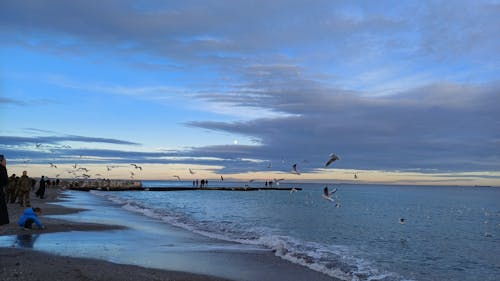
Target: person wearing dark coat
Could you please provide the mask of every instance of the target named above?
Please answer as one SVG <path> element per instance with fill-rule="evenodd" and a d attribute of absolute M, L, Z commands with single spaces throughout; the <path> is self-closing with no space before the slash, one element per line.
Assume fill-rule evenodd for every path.
<path fill-rule="evenodd" d="M 40 180 L 39 187 L 37 191 L 36 192 L 36 196 L 42 199 L 44 198 L 45 191 L 46 185 L 46 181 L 44 176 L 42 176 Z"/>
<path fill-rule="evenodd" d="M 8 185 L 9 180 L 8 177 L 6 166 L 6 160 L 4 156 L 5 155 L 0 155 L 0 225 L 9 224 L 9 218 L 5 195 L 4 190 Z"/>

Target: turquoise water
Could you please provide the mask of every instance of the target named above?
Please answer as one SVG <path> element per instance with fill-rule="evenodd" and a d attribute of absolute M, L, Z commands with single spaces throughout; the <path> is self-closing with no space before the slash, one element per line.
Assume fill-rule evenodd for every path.
<path fill-rule="evenodd" d="M 93 192 L 123 206 L 123 208 L 211 237 L 246 244 L 263 246 L 274 250 L 276 255 L 287 260 L 344 280 L 497 280 L 500 275 L 500 188 L 357 185 L 336 185 L 336 203 L 322 199 L 323 184 L 294 184 L 304 189 L 298 192 L 276 191 L 231 192 L 225 191 L 135 192 Z M 144 182 L 146 186 L 180 186 L 180 182 Z M 213 182 L 211 186 L 219 185 L 235 186 L 243 184 Z M 192 182 L 184 182 L 184 186 L 191 186 Z M 399 223 L 400 218 L 406 219 L 404 224 Z"/>

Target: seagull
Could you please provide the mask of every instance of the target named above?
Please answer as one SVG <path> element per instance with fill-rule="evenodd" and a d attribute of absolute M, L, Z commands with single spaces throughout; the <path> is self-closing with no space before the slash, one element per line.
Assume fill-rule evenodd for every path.
<path fill-rule="evenodd" d="M 81 175 L 86 178 L 90 178 L 90 175 L 86 174 Z"/>
<path fill-rule="evenodd" d="M 331 191 L 332 192 L 328 191 L 328 186 L 325 186 L 324 190 L 324 194 L 322 194 L 326 197 L 331 198 L 331 197 L 337 190 L 337 188 L 335 188 Z"/>
<path fill-rule="evenodd" d="M 249 182 L 250 183 L 254 182 L 255 180 L 254 179 L 250 179 Z"/>
<path fill-rule="evenodd" d="M 354 174 L 354 179 L 358 179 L 358 178 L 357 174 Z"/>
<path fill-rule="evenodd" d="M 278 187 L 280 183 L 280 181 L 285 180 L 283 178 L 279 179 L 274 178 L 274 181 Z"/>
<path fill-rule="evenodd" d="M 195 174 L 195 172 L 189 168 L 188 169 L 190 173 L 191 174 Z"/>
<path fill-rule="evenodd" d="M 222 175 L 220 177 L 222 182 L 223 180 L 224 182 L 224 179 Z"/>
<path fill-rule="evenodd" d="M 134 172 L 130 172 L 131 176 L 134 176 L 135 175 Z"/>
<path fill-rule="evenodd" d="M 325 167 L 326 167 L 332 163 L 333 162 L 337 160 L 341 160 L 339 159 L 341 158 L 333 153 L 331 154 L 330 155 L 330 159 L 326 162 Z"/>
<path fill-rule="evenodd" d="M 270 162 L 267 167 L 269 170 L 272 166 L 272 163 Z"/>
<path fill-rule="evenodd" d="M 82 167 L 81 167 L 76 170 L 81 170 L 87 172 L 88 172 L 90 171 L 86 168 Z"/>
<path fill-rule="evenodd" d="M 56 168 L 58 167 L 54 164 L 52 163 L 51 163 L 49 163 L 51 167 Z"/>
<path fill-rule="evenodd" d="M 404 218 L 400 218 L 399 221 L 400 224 L 405 224 L 405 219 Z"/>
<path fill-rule="evenodd" d="M 135 169 L 138 169 L 142 171 L 142 167 L 137 165 L 138 164 L 129 164 L 135 167 Z"/>
<path fill-rule="evenodd" d="M 181 179 L 179 176 L 175 175 L 173 177 L 177 178 L 178 181 L 182 180 Z"/>
<path fill-rule="evenodd" d="M 297 192 L 297 189 L 295 187 L 292 187 L 291 191 L 290 189 L 290 193 Z"/>
<path fill-rule="evenodd" d="M 40 143 L 36 143 L 36 147 L 38 148 L 43 144 Z"/>
<path fill-rule="evenodd" d="M 292 173 L 299 175 L 301 174 L 297 171 L 297 164 L 293 164 L 292 169 Z"/>
<path fill-rule="evenodd" d="M 56 177 L 59 177 L 60 175 L 61 174 L 56 174 L 55 178 Z"/>
<path fill-rule="evenodd" d="M 75 170 L 77 168 L 77 164 L 75 163 L 76 164 L 72 165 Z"/>
<path fill-rule="evenodd" d="M 110 166 L 106 166 L 107 171 L 111 171 L 112 167 Z"/>

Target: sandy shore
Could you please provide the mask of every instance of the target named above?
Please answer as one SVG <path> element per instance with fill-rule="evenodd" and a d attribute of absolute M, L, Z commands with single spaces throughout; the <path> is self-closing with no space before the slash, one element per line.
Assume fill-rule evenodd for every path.
<path fill-rule="evenodd" d="M 15 204 L 8 204 L 11 225 L 0 226 L 0 280 L 170 280 L 214 280 L 263 281 L 286 280 L 293 281 L 312 280 L 319 281 L 338 280 L 326 275 L 297 264 L 291 263 L 278 257 L 270 250 L 254 246 L 224 241 L 205 237 L 125 210 L 89 193 L 74 191 L 66 193 L 58 189 L 47 189 L 46 199 L 32 198 L 32 207 L 41 207 L 43 212 L 40 218 L 47 228 L 43 230 L 24 230 L 17 226 L 17 221 L 26 208 Z"/>
<path fill-rule="evenodd" d="M 189 280 L 197 281 L 201 280 L 225 280 L 221 278 L 189 273 L 146 268 L 132 265 L 122 265 L 95 259 L 90 259 L 67 257 L 49 254 L 24 248 L 0 248 L 0 280 L 6 281 L 65 280 L 69 281 L 92 280 Z M 45 217 L 48 215 L 58 215 L 74 213 L 82 209 L 73 209 L 49 203 L 61 200 L 60 189 L 48 188 L 45 199 L 41 199 L 31 196 L 31 207 L 41 207 L 43 212 L 40 218 L 42 222 L 47 228 L 43 230 L 36 229 L 30 230 L 24 230 L 17 225 L 18 220 L 26 208 L 15 204 L 8 204 L 10 224 L 0 226 L 0 235 L 16 235 L 37 234 L 70 231 L 88 231 L 120 229 L 125 227 L 98 224 L 74 222 Z"/>
<path fill-rule="evenodd" d="M 46 215 L 61 215 L 73 213 L 81 211 L 81 209 L 70 208 L 52 204 L 49 203 L 60 201 L 64 196 L 60 194 L 61 190 L 57 188 L 47 188 L 44 199 L 40 199 L 34 196 L 34 191 L 31 195 L 31 207 L 38 207 L 42 208 L 42 214 L 39 218 L 46 227 L 46 229 L 42 230 L 37 229 L 36 225 L 33 225 L 34 229 L 29 231 L 32 233 L 46 233 L 66 231 L 105 230 L 122 228 L 122 226 L 112 226 L 100 224 L 84 223 L 78 222 L 78 223 L 46 217 Z M 0 235 L 14 235 L 27 233 L 26 232 L 16 224 L 27 207 L 22 207 L 17 203 L 7 203 L 10 221 L 11 224 L 0 226 Z"/>

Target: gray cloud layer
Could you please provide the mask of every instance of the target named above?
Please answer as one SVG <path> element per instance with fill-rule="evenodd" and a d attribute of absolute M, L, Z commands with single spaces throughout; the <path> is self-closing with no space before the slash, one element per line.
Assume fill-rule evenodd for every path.
<path fill-rule="evenodd" d="M 430 1 L 401 4 L 388 13 L 389 2 L 297 1 L 187 1 L 171 2 L 99 1 L 99 5 L 84 1 L 47 1 L 2 1 L 0 12 L 2 43 L 22 46 L 44 51 L 83 56 L 96 50 L 115 56 L 149 55 L 159 60 L 156 66 L 148 62 L 132 63 L 161 70 L 167 66 L 181 72 L 203 66 L 225 79 L 223 84 L 209 81 L 198 89 L 196 98 L 209 102 L 234 106 L 262 108 L 284 114 L 281 118 L 258 118 L 250 121 L 218 122 L 204 120 L 188 122 L 188 126 L 246 135 L 260 140 L 257 146 L 219 146 L 201 147 L 172 154 L 154 154 L 100 150 L 74 151 L 70 153 L 90 153 L 96 156 L 134 158 L 138 160 L 166 156 L 200 156 L 225 158 L 226 172 L 258 170 L 263 167 L 240 159 L 254 158 L 273 162 L 276 168 L 288 171 L 292 162 L 298 162 L 304 170 L 321 167 L 330 152 L 336 152 L 343 157 L 335 166 L 355 169 L 500 170 L 500 116 L 497 109 L 500 102 L 500 88 L 498 72 L 500 47 L 499 3 L 460 1 L 449 3 Z M 435 77 L 422 86 L 391 91 L 392 95 L 374 97 L 370 90 L 354 90 L 340 84 L 350 75 L 355 77 L 363 71 L 377 71 L 386 67 L 397 69 L 389 74 L 392 80 L 403 79 L 407 76 L 424 74 Z M 118 144 L 136 144 L 120 140 L 67 136 L 43 139 L 50 143 L 65 141 L 85 141 Z M 0 142 L 4 144 L 42 142 L 36 138 L 1 137 Z M 469 84 L 454 81 L 457 75 L 465 81 L 482 81 Z M 419 67 L 416 73 L 404 74 L 404 69 Z M 363 86 L 362 79 L 352 78 L 353 83 Z"/>

